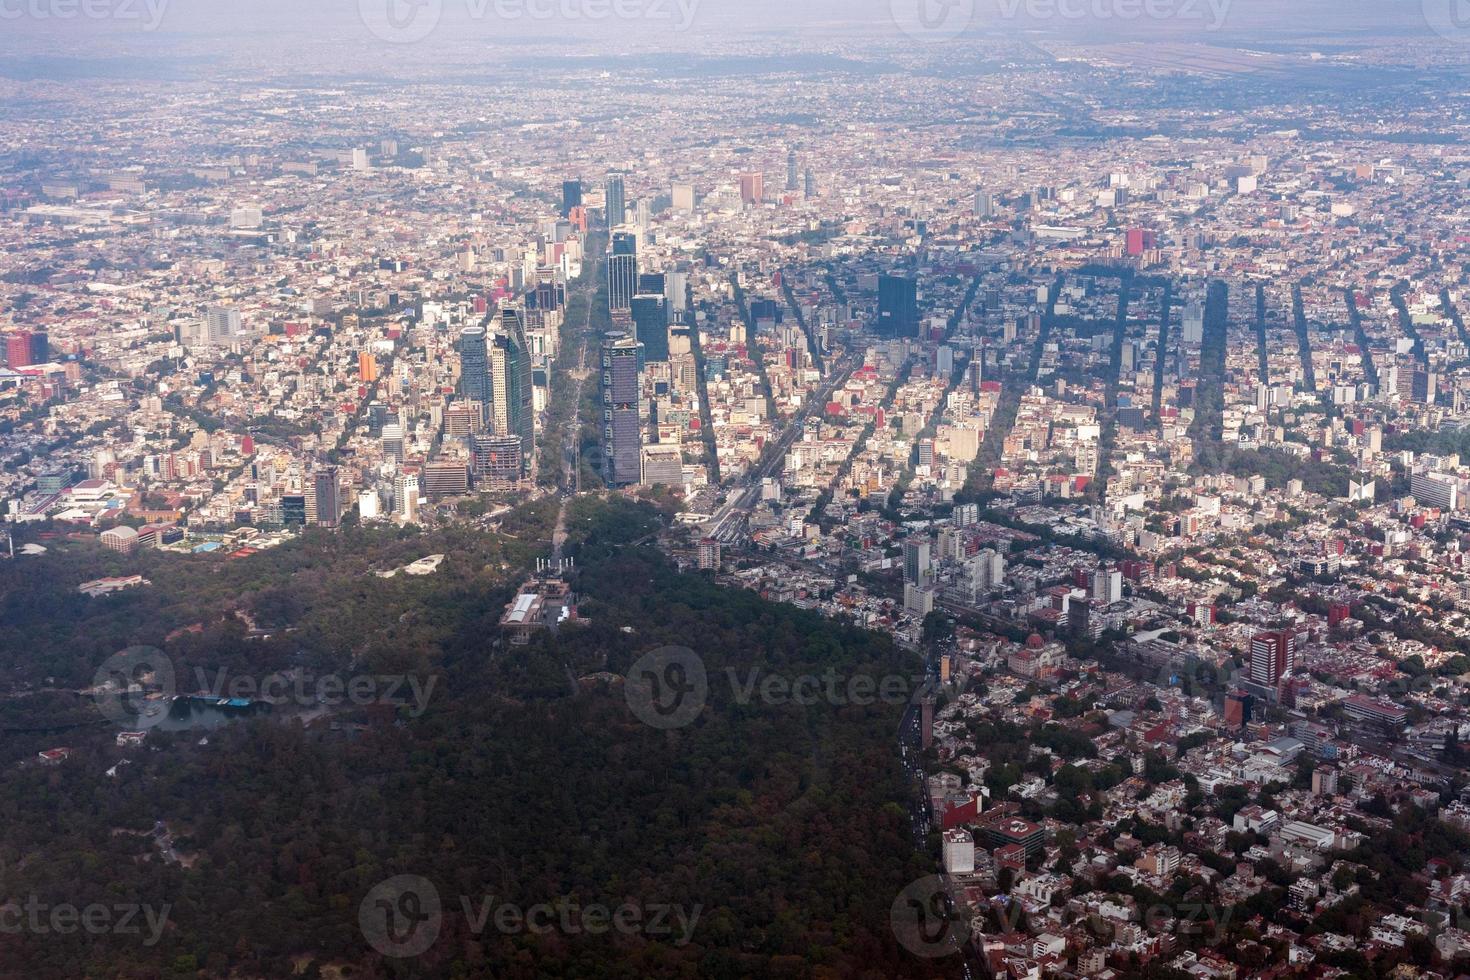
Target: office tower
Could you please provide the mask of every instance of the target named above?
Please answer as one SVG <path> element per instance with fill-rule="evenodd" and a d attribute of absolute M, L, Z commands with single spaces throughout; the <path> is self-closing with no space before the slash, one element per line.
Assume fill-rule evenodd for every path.
<path fill-rule="evenodd" d="M 5 335 L 6 364 L 12 368 L 17 368 L 46 363 L 49 359 L 49 340 L 47 332 L 39 331 L 20 330 Z"/>
<path fill-rule="evenodd" d="M 1251 641 L 1249 672 L 1251 681 L 1261 686 L 1274 688 L 1284 676 L 1291 674 L 1295 667 L 1295 634 L 1283 631 L 1256 634 Z"/>
<path fill-rule="evenodd" d="M 612 332 L 606 335 L 602 347 L 602 367 L 604 480 L 609 486 L 618 487 L 638 484 L 641 480 L 642 437 L 640 411 L 641 384 L 639 366 L 644 353 L 635 339 L 622 332 Z"/>
<path fill-rule="evenodd" d="M 370 352 L 363 351 L 359 353 L 359 380 L 365 384 L 375 383 L 378 379 L 379 371 L 375 355 Z"/>
<path fill-rule="evenodd" d="M 334 466 L 325 466 L 317 470 L 313 479 L 316 507 L 316 525 L 324 527 L 337 527 L 341 514 L 339 476 L 338 469 Z"/>
<path fill-rule="evenodd" d="M 638 277 L 637 294 L 664 294 L 666 289 L 666 276 L 661 273 L 640 273 Z"/>
<path fill-rule="evenodd" d="M 789 192 L 795 192 L 799 190 L 799 181 L 798 158 L 795 148 L 790 148 L 788 152 L 787 163 L 787 173 L 786 190 Z"/>
<path fill-rule="evenodd" d="M 280 500 L 282 524 L 288 527 L 303 527 L 306 523 L 306 499 L 304 494 L 282 496 Z"/>
<path fill-rule="evenodd" d="M 1122 575 L 1120 571 L 1111 565 L 1105 565 L 1093 574 L 1092 581 L 1091 598 L 1104 606 L 1111 605 L 1121 601 L 1123 596 L 1122 587 Z"/>
<path fill-rule="evenodd" d="M 818 189 L 816 179 L 814 174 L 809 168 L 805 174 L 805 189 L 804 196 L 808 199 L 815 199 L 818 195 Z"/>
<path fill-rule="evenodd" d="M 693 184 L 674 184 L 672 188 L 672 206 L 675 210 L 685 212 L 693 212 L 696 208 L 696 192 Z"/>
<path fill-rule="evenodd" d="M 748 173 L 741 176 L 740 181 L 742 202 L 748 206 L 761 203 L 764 199 L 764 174 L 758 173 Z"/>
<path fill-rule="evenodd" d="M 38 362 L 31 358 L 32 348 L 31 335 L 26 331 L 18 331 L 6 335 L 6 363 L 11 368 L 21 368 Z"/>
<path fill-rule="evenodd" d="M 392 459 L 397 463 L 401 465 L 405 457 L 405 439 L 404 432 L 401 426 L 396 424 L 388 424 L 383 427 L 381 441 L 383 454 L 385 459 Z"/>
<path fill-rule="evenodd" d="M 941 345 L 936 351 L 936 372 L 939 377 L 947 379 L 954 374 L 954 351 L 949 345 Z"/>
<path fill-rule="evenodd" d="M 1150 230 L 1139 228 L 1129 228 L 1126 234 L 1126 252 L 1131 257 L 1138 257 L 1157 247 L 1157 238 L 1156 233 Z"/>
<path fill-rule="evenodd" d="M 638 280 L 637 239 L 633 233 L 621 232 L 613 234 L 611 242 L 612 253 L 608 262 L 609 292 L 609 306 L 613 312 L 629 312 L 632 300 L 637 293 Z"/>
<path fill-rule="evenodd" d="M 882 275 L 879 280 L 879 309 L 877 331 L 881 336 L 905 338 L 919 336 L 919 316 L 917 302 L 917 283 L 914 279 L 888 275 Z"/>
<path fill-rule="evenodd" d="M 406 473 L 401 475 L 396 482 L 395 495 L 399 513 L 406 524 L 417 524 L 419 514 L 420 482 L 417 473 Z"/>
<path fill-rule="evenodd" d="M 1457 510 L 1459 488 L 1454 476 L 1434 473 L 1418 473 L 1412 475 L 1410 493 L 1417 504 L 1426 507 L 1431 507 L 1447 512 Z"/>
<path fill-rule="evenodd" d="M 904 546 L 904 567 L 905 583 L 923 588 L 931 583 L 932 576 L 930 561 L 930 542 L 925 538 L 914 537 L 907 540 Z"/>
<path fill-rule="evenodd" d="M 671 312 L 682 312 L 688 308 L 688 273 L 681 271 L 671 271 L 665 274 L 666 286 L 664 291 Z"/>
<path fill-rule="evenodd" d="M 477 484 L 494 485 L 514 484 L 522 478 L 525 468 L 525 460 L 520 437 L 479 434 L 471 437 L 471 459 L 473 472 Z"/>
<path fill-rule="evenodd" d="M 494 399 L 495 434 L 515 436 L 521 440 L 523 460 L 527 465 L 534 457 L 535 435 L 534 393 L 530 351 L 520 311 L 514 308 L 504 308 L 500 314 L 500 325 L 495 335 L 492 355 L 492 387 Z"/>
<path fill-rule="evenodd" d="M 1185 305 L 1182 321 L 1182 339 L 1185 344 L 1198 345 L 1202 343 L 1204 323 L 1204 305 L 1197 301 L 1191 301 Z"/>
<path fill-rule="evenodd" d="M 1242 728 L 1251 721 L 1254 701 L 1253 695 L 1241 690 L 1236 690 L 1229 693 L 1226 698 L 1224 715 L 1226 727 L 1238 730 Z"/>
<path fill-rule="evenodd" d="M 466 464 L 461 460 L 446 459 L 433 461 L 424 465 L 422 475 L 424 492 L 429 499 L 436 501 L 449 497 L 465 496 L 469 491 L 469 472 Z"/>
<path fill-rule="evenodd" d="M 473 402 L 462 400 L 447 407 L 444 414 L 444 427 L 445 435 L 451 438 L 462 438 L 482 431 L 481 407 Z"/>
<path fill-rule="evenodd" d="M 993 196 L 983 188 L 977 188 L 975 194 L 974 215 L 981 218 L 992 218 L 995 212 Z"/>
<path fill-rule="evenodd" d="M 665 362 L 669 360 L 669 318 L 667 301 L 661 293 L 644 293 L 633 298 L 631 305 L 632 316 L 637 341 L 643 346 L 646 362 Z"/>
<path fill-rule="evenodd" d="M 239 310 L 232 307 L 213 306 L 208 309 L 206 315 L 206 331 L 208 341 L 212 343 L 227 343 L 241 332 L 242 321 Z"/>
<path fill-rule="evenodd" d="M 568 218 L 574 209 L 583 206 L 583 194 L 581 180 L 572 180 L 563 182 L 562 195 L 562 204 L 561 217 Z"/>
<path fill-rule="evenodd" d="M 461 363 L 460 394 L 465 399 L 479 404 L 481 412 L 481 428 L 489 428 L 491 416 L 492 391 L 487 348 L 487 332 L 484 326 L 470 326 L 461 331 L 459 344 Z"/>
<path fill-rule="evenodd" d="M 627 209 L 627 202 L 624 178 L 621 174 L 610 174 L 607 179 L 606 188 L 606 217 L 609 228 L 614 228 L 624 223 Z"/>
<path fill-rule="evenodd" d="M 1438 378 L 1436 373 L 1421 367 L 1415 369 L 1412 377 L 1411 388 L 1411 398 L 1413 402 L 1428 405 L 1435 404 L 1438 386 Z"/>

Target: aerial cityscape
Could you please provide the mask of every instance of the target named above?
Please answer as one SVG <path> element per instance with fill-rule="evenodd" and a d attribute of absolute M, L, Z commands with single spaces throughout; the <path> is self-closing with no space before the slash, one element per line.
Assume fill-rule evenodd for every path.
<path fill-rule="evenodd" d="M 213 0 L 0 0 L 0 978 L 883 978 L 1205 980 L 1470 977 L 1470 723 L 1470 9 L 1458 0 L 468 0 L 223 4 Z"/>

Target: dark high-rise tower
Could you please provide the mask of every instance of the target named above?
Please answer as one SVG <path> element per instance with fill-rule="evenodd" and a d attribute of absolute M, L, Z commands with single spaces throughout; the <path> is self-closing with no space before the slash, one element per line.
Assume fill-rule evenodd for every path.
<path fill-rule="evenodd" d="M 316 506 L 316 522 L 318 526 L 335 527 L 340 523 L 341 512 L 339 486 L 339 472 L 336 466 L 324 466 L 316 471 L 313 477 Z"/>
<path fill-rule="evenodd" d="M 919 333 L 919 318 L 917 302 L 917 283 L 914 279 L 896 276 L 884 275 L 879 278 L 879 310 L 877 328 L 879 334 L 886 337 L 917 337 Z"/>
<path fill-rule="evenodd" d="M 574 208 L 581 207 L 583 202 L 583 194 L 581 180 L 572 180 L 563 183 L 562 194 L 562 206 L 561 215 L 564 219 L 569 216 Z"/>
<path fill-rule="evenodd" d="M 791 148 L 788 153 L 787 164 L 787 175 L 786 190 L 793 193 L 799 190 L 799 177 L 798 158 L 795 148 Z"/>
<path fill-rule="evenodd" d="M 611 245 L 612 252 L 608 264 L 609 290 L 609 306 L 613 312 L 628 312 L 631 308 L 631 303 L 638 290 L 637 237 L 631 233 L 616 233 L 612 236 Z"/>
<path fill-rule="evenodd" d="M 534 394 L 530 351 L 520 310 L 508 307 L 501 311 L 501 327 L 495 337 L 496 351 L 495 363 L 501 366 L 502 377 L 495 377 L 496 390 L 504 395 L 504 432 L 498 434 L 518 437 L 522 444 L 522 457 L 527 466 L 534 459 L 535 429 Z"/>
<path fill-rule="evenodd" d="M 668 305 L 662 293 L 646 293 L 633 297 L 631 308 L 637 340 L 643 346 L 647 363 L 669 361 L 670 353 Z"/>
<path fill-rule="evenodd" d="M 613 332 L 606 335 L 602 347 L 602 375 L 604 480 L 610 486 L 629 486 L 641 482 L 642 433 L 640 411 L 641 384 L 639 367 L 643 354 L 636 340 L 621 332 Z"/>
<path fill-rule="evenodd" d="M 606 190 L 606 215 L 608 226 L 612 228 L 623 224 L 626 216 L 627 201 L 624 178 L 621 174 L 610 174 L 607 179 Z"/>
<path fill-rule="evenodd" d="M 487 332 L 484 326 L 472 326 L 464 329 L 460 335 L 459 348 L 461 363 L 460 393 L 466 400 L 475 401 L 480 405 L 482 429 L 490 426 L 492 389 L 487 348 Z"/>

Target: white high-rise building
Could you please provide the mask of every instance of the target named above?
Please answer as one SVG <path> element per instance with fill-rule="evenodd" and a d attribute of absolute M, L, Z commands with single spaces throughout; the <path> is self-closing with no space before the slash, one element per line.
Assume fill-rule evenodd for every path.
<path fill-rule="evenodd" d="M 943 861 L 946 874 L 972 874 L 975 870 L 975 842 L 969 832 L 959 828 L 955 828 L 944 832 L 943 839 Z"/>
<path fill-rule="evenodd" d="M 207 341 L 211 343 L 227 343 L 240 334 L 242 327 L 242 319 L 239 310 L 233 307 L 215 306 L 208 309 L 206 316 Z"/>

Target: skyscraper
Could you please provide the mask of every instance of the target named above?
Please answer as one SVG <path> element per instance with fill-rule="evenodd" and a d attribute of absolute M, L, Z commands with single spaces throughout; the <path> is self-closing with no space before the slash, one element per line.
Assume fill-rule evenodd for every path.
<path fill-rule="evenodd" d="M 983 188 L 977 188 L 975 194 L 974 214 L 978 217 L 985 218 L 990 218 L 994 216 L 994 203 L 992 195 Z"/>
<path fill-rule="evenodd" d="M 787 175 L 786 190 L 793 193 L 799 190 L 799 179 L 798 158 L 795 148 L 789 148 L 787 162 Z"/>
<path fill-rule="evenodd" d="M 608 176 L 606 186 L 606 217 L 609 228 L 616 227 L 624 223 L 627 209 L 627 200 L 624 179 L 623 175 L 613 173 Z"/>
<path fill-rule="evenodd" d="M 241 332 L 242 321 L 240 311 L 232 307 L 215 306 L 208 309 L 206 314 L 207 336 L 209 343 L 227 343 Z"/>
<path fill-rule="evenodd" d="M 1424 404 L 1435 404 L 1438 386 L 1438 378 L 1435 372 L 1424 367 L 1419 367 L 1414 370 L 1411 383 L 1411 398 L 1415 403 Z"/>
<path fill-rule="evenodd" d="M 580 180 L 572 180 L 563 182 L 561 216 L 565 218 L 569 217 L 573 209 L 581 207 L 583 203 L 582 185 Z"/>
<path fill-rule="evenodd" d="M 917 284 L 915 279 L 885 275 L 879 278 L 879 310 L 877 328 L 879 334 L 886 337 L 917 337 L 919 333 L 919 315 L 917 303 Z"/>
<path fill-rule="evenodd" d="M 334 466 L 323 466 L 316 471 L 313 478 L 316 506 L 316 522 L 319 527 L 337 527 L 341 513 L 338 469 Z"/>
<path fill-rule="evenodd" d="M 461 363 L 460 394 L 467 400 L 476 402 L 480 407 L 482 429 L 490 426 L 492 392 L 487 349 L 487 332 L 484 326 L 471 326 L 462 330 L 459 343 Z"/>
<path fill-rule="evenodd" d="M 628 486 L 641 483 L 642 438 L 640 408 L 641 387 L 639 369 L 642 352 L 637 340 L 621 332 L 611 332 L 605 336 L 602 348 L 602 367 L 604 480 L 610 486 Z"/>
<path fill-rule="evenodd" d="M 631 310 L 631 303 L 638 290 L 637 237 L 630 233 L 616 233 L 612 236 L 611 245 L 612 252 L 608 264 L 609 290 L 609 306 L 612 311 L 625 313 Z"/>
<path fill-rule="evenodd" d="M 523 463 L 527 464 L 534 458 L 535 432 L 534 394 L 530 351 L 520 311 L 511 306 L 501 310 L 492 353 L 492 389 L 494 394 L 495 434 L 518 437 L 521 441 Z"/>
<path fill-rule="evenodd" d="M 741 192 L 742 202 L 747 206 L 761 203 L 764 199 L 764 174 L 758 173 L 748 173 L 741 176 Z"/>
<path fill-rule="evenodd" d="M 9 367 L 14 368 L 24 367 L 40 362 L 32 358 L 32 338 L 30 333 L 24 330 L 7 334 L 5 338 L 6 342 L 6 362 Z"/>
<path fill-rule="evenodd" d="M 808 168 L 805 174 L 805 187 L 804 196 L 808 199 L 815 199 L 818 195 L 818 191 L 817 182 L 814 173 Z"/>
<path fill-rule="evenodd" d="M 631 309 L 637 341 L 643 346 L 647 362 L 667 362 L 670 356 L 668 307 L 665 297 L 660 293 L 642 293 L 632 300 Z"/>
<path fill-rule="evenodd" d="M 524 459 L 521 440 L 515 436 L 481 435 L 471 436 L 472 466 L 477 484 L 500 485 L 513 484 L 520 480 L 524 471 Z"/>
<path fill-rule="evenodd" d="M 1295 634 L 1283 631 L 1257 634 L 1253 638 L 1251 644 L 1249 673 L 1252 682 L 1261 686 L 1274 688 L 1284 676 L 1291 674 L 1295 667 Z"/>
<path fill-rule="evenodd" d="M 925 538 L 913 537 L 904 542 L 904 565 L 905 583 L 921 587 L 929 585 L 931 578 L 930 555 L 930 541 Z"/>

